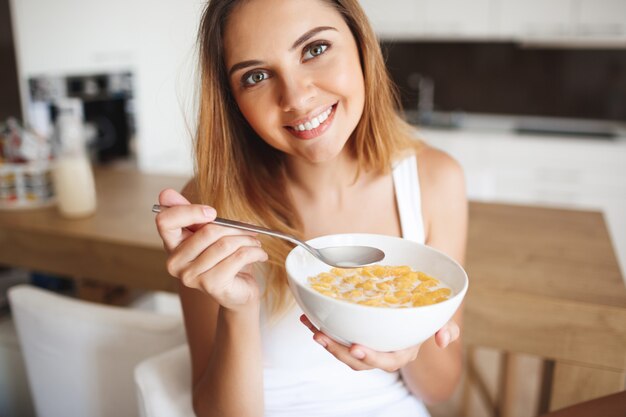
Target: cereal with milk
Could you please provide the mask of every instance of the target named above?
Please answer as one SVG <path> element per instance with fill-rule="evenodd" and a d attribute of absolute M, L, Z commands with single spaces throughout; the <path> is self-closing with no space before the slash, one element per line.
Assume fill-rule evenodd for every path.
<path fill-rule="evenodd" d="M 424 306 L 447 300 L 451 294 L 451 289 L 442 284 L 439 280 L 420 271 L 414 271 L 408 266 L 393 266 L 371 265 L 366 267 L 346 269 L 342 268 L 333 268 L 328 272 L 323 272 L 313 277 L 308 278 L 309 286 L 322 294 L 338 299 L 369 306 L 402 308 Z"/>

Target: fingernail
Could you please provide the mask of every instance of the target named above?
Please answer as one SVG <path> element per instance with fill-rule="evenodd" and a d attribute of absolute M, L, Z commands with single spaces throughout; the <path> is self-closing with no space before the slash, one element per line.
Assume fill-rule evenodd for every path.
<path fill-rule="evenodd" d="M 314 338 L 315 341 L 323 347 L 326 348 L 327 346 L 327 345 L 326 341 L 321 338 Z"/>
<path fill-rule="evenodd" d="M 351 351 L 352 356 L 353 356 L 358 359 L 362 359 L 365 357 L 365 353 L 361 350 L 357 349 Z"/>
<path fill-rule="evenodd" d="M 214 218 L 216 215 L 216 211 L 212 207 L 204 206 L 202 209 L 205 216 L 205 217 L 210 218 Z"/>

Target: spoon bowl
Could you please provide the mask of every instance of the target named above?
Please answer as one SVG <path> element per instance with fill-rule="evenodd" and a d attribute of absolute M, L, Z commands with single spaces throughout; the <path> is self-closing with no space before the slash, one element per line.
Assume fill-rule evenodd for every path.
<path fill-rule="evenodd" d="M 384 260 L 385 254 L 382 250 L 368 246 L 358 246 L 350 245 L 319 248 L 315 248 L 293 236 L 259 226 L 233 220 L 217 217 L 211 223 L 219 225 L 263 234 L 284 239 L 303 248 L 327 265 L 340 268 L 356 268 Z M 152 212 L 158 213 L 170 207 L 156 204 L 152 206 Z"/>

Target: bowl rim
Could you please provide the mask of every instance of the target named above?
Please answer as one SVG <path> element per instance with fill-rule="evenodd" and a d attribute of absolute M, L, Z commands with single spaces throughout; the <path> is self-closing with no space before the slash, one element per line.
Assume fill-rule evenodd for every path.
<path fill-rule="evenodd" d="M 369 306 L 355 303 L 345 300 L 336 299 L 322 294 L 314 290 L 304 283 L 292 278 L 287 265 L 289 258 L 297 251 L 306 251 L 300 246 L 296 246 L 290 251 L 285 259 L 285 269 L 287 273 L 288 282 L 292 282 L 298 287 L 318 297 L 333 302 L 337 302 L 344 306 L 350 306 L 357 309 L 377 309 L 381 311 L 411 311 L 419 309 L 431 308 L 455 302 L 457 298 L 464 298 L 469 286 L 469 278 L 467 272 L 460 263 L 442 251 L 422 243 L 396 236 L 367 233 L 341 233 L 320 236 L 307 240 L 306 243 L 314 246 L 315 241 L 334 236 L 340 237 L 347 236 L 364 236 L 378 238 L 390 238 L 396 240 L 402 240 L 423 247 L 436 253 L 448 259 L 462 271 L 464 280 L 462 288 L 455 294 L 446 300 L 433 304 L 420 306 L 404 307 L 391 307 Z M 375 265 L 378 263 L 368 264 Z"/>

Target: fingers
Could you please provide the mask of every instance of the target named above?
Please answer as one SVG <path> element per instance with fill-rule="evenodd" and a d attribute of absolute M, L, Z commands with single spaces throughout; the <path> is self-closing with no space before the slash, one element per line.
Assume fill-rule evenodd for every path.
<path fill-rule="evenodd" d="M 241 246 L 228 256 L 215 265 L 214 267 L 204 272 L 198 276 L 198 284 L 203 290 L 219 299 L 226 299 L 227 293 L 242 293 L 246 291 L 246 287 L 250 287 L 251 281 L 255 279 L 249 274 L 239 272 L 251 264 L 257 262 L 265 262 L 268 258 L 267 253 L 259 246 Z M 233 280 L 235 276 L 242 278 Z M 221 304 L 228 308 L 228 305 Z M 242 300 L 243 303 L 248 300 Z"/>
<path fill-rule="evenodd" d="M 445 348 L 451 343 L 455 341 L 459 338 L 460 334 L 460 329 L 458 325 L 454 321 L 450 321 L 435 334 L 435 341 L 437 345 L 441 348 Z"/>
<path fill-rule="evenodd" d="M 305 315 L 301 315 L 299 320 L 313 332 L 313 339 L 337 358 L 355 370 L 369 369 L 371 368 L 366 368 L 361 365 L 359 359 L 351 356 L 349 348 L 336 342 L 315 327 Z"/>
<path fill-rule="evenodd" d="M 184 205 L 191 204 L 186 198 L 176 191 L 172 189 L 164 189 L 159 195 L 158 200 L 159 204 L 167 206 Z"/>
<path fill-rule="evenodd" d="M 175 248 L 168 260 L 167 267 L 169 273 L 186 281 L 188 276 L 195 277 L 212 268 L 224 259 L 231 255 L 241 247 L 261 247 L 260 242 L 248 233 L 237 229 L 221 227 L 208 224 L 201 228 Z"/>
<path fill-rule="evenodd" d="M 231 286 L 239 282 L 234 276 L 247 280 L 245 270 L 248 265 L 257 262 L 265 262 L 268 258 L 267 253 L 262 249 L 259 241 L 252 236 L 244 234 L 244 232 L 233 229 L 210 225 L 206 226 L 178 246 L 168 260 L 167 268 L 170 274 L 179 278 L 184 285 L 188 287 L 203 290 L 218 299 L 222 299 L 224 291 L 239 291 Z M 213 244 L 207 244 L 205 236 L 212 236 L 208 239 L 216 239 Z M 213 234 L 203 231 L 207 229 L 213 229 Z"/>
<path fill-rule="evenodd" d="M 167 250 L 171 252 L 184 240 L 188 238 L 192 233 L 186 229 L 196 224 L 204 224 L 213 221 L 217 215 L 213 207 L 188 203 L 181 205 L 175 205 L 157 214 L 155 220 L 159 234 L 161 237 Z"/>
<path fill-rule="evenodd" d="M 350 347 L 350 353 L 354 356 L 360 357 L 360 361 L 372 368 L 376 368 L 384 370 L 388 372 L 395 372 L 410 362 L 416 360 L 420 347 L 420 345 L 413 346 L 408 348 L 392 352 L 379 352 L 360 345 L 355 344 Z"/>
<path fill-rule="evenodd" d="M 416 359 L 419 349 L 419 345 L 395 352 L 378 352 L 361 345 L 354 344 L 349 347 L 343 345 L 333 340 L 315 327 L 305 315 L 301 315 L 300 319 L 313 333 L 313 339 L 339 360 L 343 362 L 354 370 L 364 370 L 376 368 L 391 372 L 396 371 L 408 363 Z"/>

